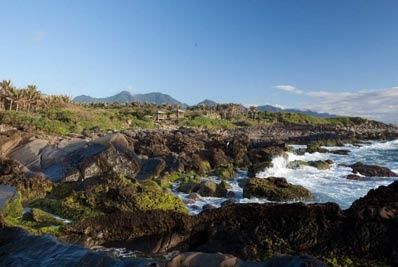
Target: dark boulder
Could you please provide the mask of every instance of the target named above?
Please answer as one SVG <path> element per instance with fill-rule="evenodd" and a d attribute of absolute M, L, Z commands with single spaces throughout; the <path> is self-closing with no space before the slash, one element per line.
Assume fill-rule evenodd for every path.
<path fill-rule="evenodd" d="M 368 177 L 398 177 L 398 175 L 389 169 L 388 168 L 375 165 L 367 165 L 359 162 L 352 165 L 347 166 L 351 167 L 354 173 L 358 173 Z"/>
<path fill-rule="evenodd" d="M 45 196 L 48 191 L 52 189 L 52 183 L 45 178 L 42 174 L 34 173 L 29 172 L 29 170 L 15 160 L 0 158 L 0 184 L 9 185 L 14 187 L 21 193 L 24 200 L 29 200 Z"/>
<path fill-rule="evenodd" d="M 138 259 L 117 259 L 100 252 L 94 252 L 88 249 L 78 246 L 65 244 L 48 235 L 39 236 L 31 235 L 21 229 L 15 228 L 0 228 L 0 266 L 79 266 L 128 267 L 158 266 L 156 260 Z M 149 265 L 154 263 L 157 265 Z"/>
<path fill-rule="evenodd" d="M 255 163 L 249 166 L 247 174 L 250 178 L 256 177 L 256 176 L 259 172 L 263 171 L 268 168 L 271 168 L 273 165 L 271 161 L 265 161 L 267 162 Z"/>
<path fill-rule="evenodd" d="M 83 179 L 103 175 L 108 173 L 112 173 L 129 177 L 134 178 L 140 170 L 140 160 L 134 152 L 132 146 L 129 144 L 124 135 L 120 134 L 112 134 L 96 140 L 88 145 L 89 146 L 82 151 L 78 151 L 69 156 L 69 157 L 73 167 L 75 161 L 78 168 L 81 172 Z"/>
<path fill-rule="evenodd" d="M 161 174 L 166 168 L 166 161 L 161 158 L 151 158 L 149 159 L 144 161 L 139 172 L 136 177 L 137 180 L 144 180 L 149 179 L 158 178 Z"/>
<path fill-rule="evenodd" d="M 347 175 L 346 179 L 353 180 L 359 180 L 359 181 L 364 179 L 364 177 L 362 176 L 352 174 L 348 174 L 350 175 Z"/>
<path fill-rule="evenodd" d="M 243 198 L 249 198 L 256 197 L 265 198 L 271 201 L 280 201 L 303 200 L 308 200 L 312 198 L 312 194 L 308 190 L 303 187 L 299 185 L 295 185 L 288 183 L 285 178 L 270 177 L 268 178 L 252 178 L 247 181 L 244 186 L 243 191 Z"/>

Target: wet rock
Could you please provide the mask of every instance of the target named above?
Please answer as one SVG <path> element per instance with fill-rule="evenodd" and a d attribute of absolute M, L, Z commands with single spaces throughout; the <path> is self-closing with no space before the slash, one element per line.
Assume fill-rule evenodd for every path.
<path fill-rule="evenodd" d="M 48 235 L 40 236 L 31 235 L 21 229 L 15 228 L 0 228 L 0 256 L 0 266 L 96 266 L 113 267 L 117 266 L 124 267 L 137 267 L 150 266 L 150 264 L 158 261 L 142 259 L 116 259 L 103 253 L 95 252 L 79 246 L 68 245 L 58 241 L 53 237 Z"/>
<path fill-rule="evenodd" d="M 221 203 L 221 207 L 222 207 L 235 204 L 235 201 L 230 199 L 227 200 Z"/>
<path fill-rule="evenodd" d="M 330 152 L 326 149 L 321 147 L 323 144 L 317 141 L 318 142 L 312 142 L 307 145 L 307 147 L 306 152 L 311 153 L 319 152 L 320 153 L 325 153 Z"/>
<path fill-rule="evenodd" d="M 6 206 L 11 199 L 15 198 L 16 194 L 16 188 L 8 185 L 0 185 L 0 215 L 2 215 Z"/>
<path fill-rule="evenodd" d="M 216 209 L 216 207 L 210 204 L 205 204 L 202 208 L 202 210 L 207 210 Z"/>
<path fill-rule="evenodd" d="M 215 175 L 223 179 L 230 179 L 234 177 L 235 173 L 234 167 L 232 164 L 228 164 L 230 165 L 222 166 L 217 167 L 214 171 L 214 175 Z"/>
<path fill-rule="evenodd" d="M 265 255 L 282 254 L 308 254 L 328 257 L 331 253 L 336 257 L 364 258 L 368 260 L 374 259 L 379 260 L 391 259 L 391 266 L 397 263 L 393 258 L 396 254 L 397 218 L 398 181 L 387 187 L 383 186 L 369 192 L 367 196 L 356 201 L 351 208 L 345 211 L 341 211 L 337 204 L 330 203 L 305 205 L 301 203 L 287 204 L 240 204 L 226 205 L 217 209 L 205 210 L 195 217 L 172 212 L 160 211 L 109 214 L 96 218 L 89 218 L 70 226 L 67 231 L 67 236 L 73 240 L 79 240 L 88 245 L 100 245 L 110 242 L 133 249 L 154 253 L 162 251 L 172 251 L 176 249 L 183 251 L 219 252 L 233 255 L 240 258 L 256 260 Z M 104 233 L 102 237 L 98 238 L 97 232 Z"/>
<path fill-rule="evenodd" d="M 215 196 L 216 194 L 217 189 L 217 185 L 215 182 L 208 180 L 209 181 L 204 181 L 200 183 L 198 193 L 202 196 L 206 197 L 211 196 Z"/>
<path fill-rule="evenodd" d="M 271 201 L 279 201 L 302 200 L 308 200 L 312 198 L 312 194 L 308 190 L 301 186 L 288 183 L 285 178 L 270 177 L 268 178 L 252 178 L 247 181 L 243 189 L 243 197 L 248 198 L 255 197 L 266 198 Z"/>
<path fill-rule="evenodd" d="M 186 252 L 188 253 L 183 253 L 176 256 L 167 264 L 167 267 L 177 267 L 184 266 L 188 267 L 201 266 L 204 264 L 209 267 L 216 267 L 220 266 L 231 267 L 236 266 L 241 263 L 239 259 L 231 255 L 224 255 L 220 253 L 213 253 L 191 252 Z"/>
<path fill-rule="evenodd" d="M 338 150 L 329 150 L 329 154 L 330 153 L 338 155 L 347 155 L 351 153 L 351 151 L 350 150 L 340 149 Z"/>
<path fill-rule="evenodd" d="M 346 179 L 353 180 L 362 180 L 365 178 L 362 176 L 351 174 L 349 175 L 347 175 Z"/>
<path fill-rule="evenodd" d="M 270 267 L 289 266 L 312 267 L 326 267 L 327 265 L 321 261 L 311 256 L 289 256 L 285 255 L 287 256 L 275 256 L 270 259 L 265 263 L 264 267 Z"/>
<path fill-rule="evenodd" d="M 188 194 L 193 192 L 197 192 L 198 191 L 200 187 L 200 183 L 197 181 L 183 181 L 179 186 L 177 190 L 180 192 L 186 193 Z"/>
<path fill-rule="evenodd" d="M 228 191 L 226 197 L 229 198 L 235 198 L 236 195 L 235 194 L 233 191 Z"/>
<path fill-rule="evenodd" d="M 323 160 L 312 161 L 308 161 L 296 160 L 295 161 L 289 162 L 287 165 L 287 167 L 293 169 L 297 169 L 301 167 L 302 166 L 310 166 L 316 168 L 320 170 L 325 170 L 329 169 L 331 164 L 334 163 L 330 160 L 321 161 Z"/>
<path fill-rule="evenodd" d="M 212 181 L 208 180 L 206 181 L 202 181 L 199 185 L 199 189 L 198 187 L 197 193 L 205 197 L 223 197 L 225 198 L 227 196 L 228 190 L 231 187 L 224 181 L 222 181 L 222 182 L 218 184 Z"/>
<path fill-rule="evenodd" d="M 140 170 L 136 177 L 136 179 L 141 180 L 145 180 L 149 179 L 158 178 L 165 169 L 166 167 L 166 161 L 161 158 L 151 158 L 149 159 L 144 161 Z"/>
<path fill-rule="evenodd" d="M 191 193 L 188 195 L 188 199 L 190 199 L 196 201 L 200 199 L 200 195 L 196 193 Z"/>
<path fill-rule="evenodd" d="M 258 173 L 265 170 L 267 168 L 271 168 L 273 165 L 271 161 L 266 162 L 256 163 L 249 166 L 247 175 L 251 178 L 256 177 L 257 173 Z"/>
<path fill-rule="evenodd" d="M 354 173 L 358 173 L 365 176 L 370 177 L 398 177 L 398 175 L 390 170 L 388 168 L 375 165 L 367 165 L 359 162 L 354 164 L 347 166 L 352 168 Z"/>
<path fill-rule="evenodd" d="M 287 149 L 284 145 L 281 146 L 273 146 L 265 147 L 253 148 L 248 151 L 248 155 L 251 162 L 254 163 L 271 162 L 273 158 L 280 156 L 284 156 Z"/>

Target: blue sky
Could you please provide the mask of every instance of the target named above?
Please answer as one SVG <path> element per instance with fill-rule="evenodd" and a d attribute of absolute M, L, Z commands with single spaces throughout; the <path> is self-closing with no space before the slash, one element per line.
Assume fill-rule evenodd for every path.
<path fill-rule="evenodd" d="M 43 92 L 76 95 L 108 96 L 125 89 L 133 93 L 163 92 L 191 105 L 207 98 L 220 102 L 237 102 L 247 104 L 277 104 L 287 107 L 312 108 L 318 110 L 342 114 L 365 116 L 394 122 L 398 111 L 398 1 L 392 0 L 297 1 L 293 0 L 231 1 L 181 1 L 162 0 L 152 1 L 0 1 L 1 10 L 0 23 L 1 38 L 0 45 L 0 79 L 11 79 L 18 87 L 35 82 Z"/>

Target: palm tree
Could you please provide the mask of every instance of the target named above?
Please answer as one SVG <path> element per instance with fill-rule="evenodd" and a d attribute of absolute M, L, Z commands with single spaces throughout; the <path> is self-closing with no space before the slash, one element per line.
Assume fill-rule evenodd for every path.
<path fill-rule="evenodd" d="M 12 84 L 10 80 L 2 80 L 4 81 L 0 82 L 0 86 L 2 95 L 2 98 L 4 102 L 7 101 L 9 102 L 9 110 L 13 109 L 12 108 L 13 102 L 13 97 L 15 90 L 15 88 Z M 5 106 L 5 103 L 4 104 Z"/>
<path fill-rule="evenodd" d="M 16 105 L 16 111 L 19 111 L 20 108 L 23 104 L 25 100 L 24 91 L 21 89 L 17 89 L 15 88 L 13 92 L 15 99 L 14 97 L 14 101 Z"/>
<path fill-rule="evenodd" d="M 40 98 L 40 93 L 38 90 L 36 85 L 28 85 L 26 90 L 27 106 L 27 111 L 30 112 L 31 105 L 37 103 L 38 103 L 38 98 Z"/>

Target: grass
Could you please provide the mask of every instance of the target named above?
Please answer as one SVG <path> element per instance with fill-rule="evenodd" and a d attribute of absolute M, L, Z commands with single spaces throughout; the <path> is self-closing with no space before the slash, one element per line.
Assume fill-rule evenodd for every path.
<path fill-rule="evenodd" d="M 55 135 L 88 134 L 94 131 L 120 130 L 130 128 L 154 128 L 160 125 L 153 120 L 153 115 L 157 107 L 112 106 L 106 107 L 99 107 L 72 105 L 67 107 L 55 109 L 48 109 L 35 113 L 31 113 L 19 111 L 0 111 L 0 124 L 7 124 L 16 127 L 29 129 Z M 211 129 L 228 129 L 240 127 L 248 127 L 270 125 L 276 123 L 293 124 L 316 125 L 326 125 L 346 127 L 366 123 L 367 119 L 349 117 L 321 118 L 304 114 L 281 112 L 277 113 L 261 112 L 258 119 L 252 120 L 241 116 L 232 120 L 210 118 L 199 112 L 187 110 L 184 119 L 178 121 L 168 120 L 161 123 L 170 124 L 176 126 Z"/>
<path fill-rule="evenodd" d="M 228 129 L 236 127 L 236 125 L 232 122 L 228 120 L 220 119 L 213 119 L 202 116 L 197 116 L 199 117 L 190 118 L 188 117 L 183 120 L 178 124 L 181 126 L 185 126 L 197 128 L 214 129 Z"/>

